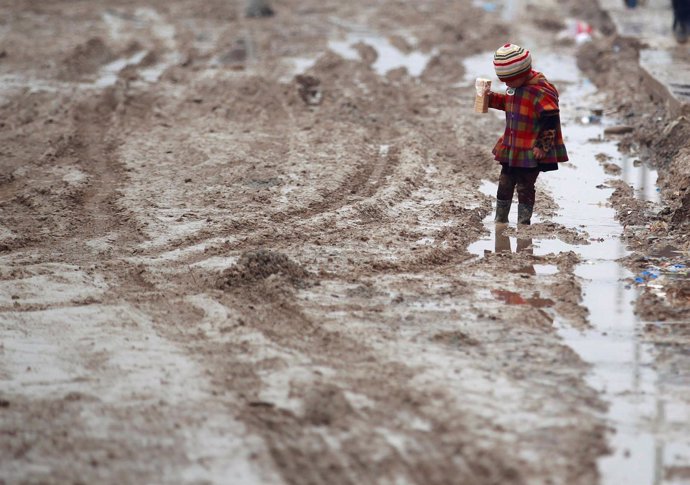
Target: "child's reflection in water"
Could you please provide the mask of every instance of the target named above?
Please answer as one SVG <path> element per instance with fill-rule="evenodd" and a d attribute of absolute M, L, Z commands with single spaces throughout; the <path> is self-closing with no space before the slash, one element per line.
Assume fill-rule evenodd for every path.
<path fill-rule="evenodd" d="M 505 230 L 508 228 L 508 224 L 502 223 L 495 223 L 495 253 L 511 253 L 512 251 L 510 238 L 504 234 Z M 532 255 L 533 253 L 533 244 L 531 238 L 520 238 L 518 235 L 515 253 L 522 253 Z M 537 274 L 533 266 L 529 265 L 523 272 L 526 272 L 530 274 Z"/>

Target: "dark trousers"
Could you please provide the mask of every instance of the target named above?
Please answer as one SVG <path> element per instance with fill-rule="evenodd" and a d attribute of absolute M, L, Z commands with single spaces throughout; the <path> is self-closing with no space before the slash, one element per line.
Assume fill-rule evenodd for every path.
<path fill-rule="evenodd" d="M 674 14 L 674 18 L 682 22 L 690 22 L 690 0 L 672 0 L 672 6 Z"/>
<path fill-rule="evenodd" d="M 538 168 L 523 168 L 509 167 L 504 164 L 500 174 L 497 195 L 497 199 L 502 200 L 512 200 L 515 189 L 517 186 L 518 198 L 518 202 L 522 204 L 533 206 L 535 201 L 535 183 L 540 172 Z"/>

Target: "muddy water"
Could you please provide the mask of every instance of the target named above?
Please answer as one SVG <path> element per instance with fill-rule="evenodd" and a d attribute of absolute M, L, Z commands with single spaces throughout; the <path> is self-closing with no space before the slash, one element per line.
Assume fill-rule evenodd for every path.
<path fill-rule="evenodd" d="M 391 70 L 402 67 L 406 69 L 411 76 L 419 76 L 423 71 L 434 53 L 427 54 L 416 51 L 405 53 L 391 44 L 389 40 L 381 36 L 372 33 L 363 32 L 361 33 L 350 33 L 344 41 L 330 41 L 329 48 L 343 57 L 347 59 L 359 59 L 359 53 L 353 46 L 361 42 L 371 46 L 376 50 L 378 54 L 377 58 L 372 67 L 381 75 L 384 75 Z"/>
<path fill-rule="evenodd" d="M 589 235 L 589 245 L 572 245 L 556 239 L 535 239 L 531 241 L 535 256 L 574 250 L 583 261 L 574 269 L 583 284 L 584 301 L 592 328 L 586 331 L 574 329 L 554 315 L 560 337 L 584 360 L 593 365 L 587 377 L 588 384 L 602 394 L 609 405 L 607 419 L 613 431 L 608 439 L 613 453 L 600 459 L 598 464 L 603 484 L 637 483 L 646 484 L 666 483 L 663 477 L 665 468 L 687 463 L 690 453 L 687 442 L 663 432 L 673 426 L 673 420 L 683 419 L 682 403 L 669 402 L 668 396 L 661 397 L 659 379 L 653 367 L 649 346 L 642 343 L 638 333 L 642 324 L 633 312 L 633 304 L 637 296 L 636 289 L 628 283 L 634 276 L 616 261 L 628 253 L 621 240 L 622 228 L 615 219 L 615 210 L 606 202 L 613 191 L 609 181 L 619 179 L 633 187 L 638 198 L 655 204 L 659 202 L 655 173 L 629 156 L 618 152 L 615 139 L 603 138 L 604 127 L 616 122 L 593 114 L 598 107 L 596 89 L 578 72 L 574 59 L 547 57 L 535 60 L 535 68 L 551 74 L 551 79 L 560 87 L 563 128 L 571 160 L 556 172 L 544 174 L 538 184 L 538 192 L 549 192 L 560 206 L 553 221 Z M 469 251 L 480 256 L 489 251 L 520 251 L 521 239 L 503 236 L 504 225 L 495 225 L 492 213 L 484 222 L 491 235 L 470 246 Z M 491 52 L 467 60 L 466 73 L 489 75 Z M 484 181 L 479 190 L 495 199 L 496 185 L 493 181 Z M 516 221 L 515 202 L 509 220 Z M 538 223 L 542 220 L 537 213 L 532 223 Z M 610 175 L 612 166 L 620 175 Z"/>
<path fill-rule="evenodd" d="M 380 75 L 384 76 L 393 69 L 404 68 L 412 77 L 419 77 L 425 69 L 431 59 L 437 53 L 436 49 L 426 53 L 416 50 L 404 52 L 394 45 L 387 37 L 360 26 L 347 24 L 343 25 L 336 19 L 331 19 L 332 22 L 345 28 L 349 31 L 344 38 L 335 38 L 328 41 L 328 48 L 345 59 L 354 60 L 361 60 L 361 55 L 355 47 L 359 44 L 364 44 L 375 49 L 377 56 L 371 67 Z M 313 66 L 319 56 L 292 58 L 293 69 L 290 74 L 300 74 Z M 417 43 L 417 39 L 407 34 L 404 41 L 413 46 Z"/>

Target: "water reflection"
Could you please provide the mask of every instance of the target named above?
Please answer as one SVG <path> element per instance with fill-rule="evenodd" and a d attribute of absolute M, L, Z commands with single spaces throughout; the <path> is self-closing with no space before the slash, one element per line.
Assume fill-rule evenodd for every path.
<path fill-rule="evenodd" d="M 512 253 L 511 238 L 505 234 L 505 230 L 509 227 L 507 223 L 495 223 L 495 253 Z M 518 235 L 516 247 L 516 252 L 523 252 L 529 254 L 533 254 L 533 243 L 531 238 L 520 238 Z"/>

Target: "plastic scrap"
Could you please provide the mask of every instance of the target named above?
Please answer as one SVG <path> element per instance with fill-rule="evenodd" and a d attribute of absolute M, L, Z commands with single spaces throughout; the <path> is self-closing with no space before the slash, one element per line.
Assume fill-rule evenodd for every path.
<path fill-rule="evenodd" d="M 659 285 L 650 285 L 651 282 L 655 280 L 663 280 L 666 278 L 672 279 L 679 278 L 686 278 L 690 277 L 687 265 L 680 263 L 666 262 L 659 265 L 660 266 L 654 265 L 650 266 L 646 269 L 640 272 L 640 274 L 634 278 L 634 282 L 639 285 L 653 286 L 656 287 Z"/>
<path fill-rule="evenodd" d="M 591 115 L 584 116 L 579 119 L 580 123 L 585 125 L 590 124 L 597 124 L 601 123 L 602 118 L 599 116 L 593 114 Z"/>
<path fill-rule="evenodd" d="M 478 0 L 474 0 L 473 5 L 476 7 L 480 7 L 485 11 L 489 13 L 494 12 L 496 11 L 498 7 L 496 3 Z"/>
<path fill-rule="evenodd" d="M 559 34 L 559 38 L 566 39 L 573 39 L 577 45 L 591 41 L 594 30 L 588 23 L 580 20 L 572 19 L 566 19 L 566 28 Z"/>

